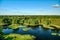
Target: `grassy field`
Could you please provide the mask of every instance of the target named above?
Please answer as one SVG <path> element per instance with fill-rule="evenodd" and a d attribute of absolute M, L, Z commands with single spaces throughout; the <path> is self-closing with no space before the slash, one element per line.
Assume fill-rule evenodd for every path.
<path fill-rule="evenodd" d="M 33 25 L 39 24 L 39 25 L 41 24 L 42 25 L 46 28 L 51 28 L 52 29 L 53 27 L 50 27 L 50 26 L 55 26 L 57 29 L 60 29 L 60 16 L 0 16 L 0 25 L 3 25 L 4 24 L 2 20 L 5 18 L 11 19 L 12 21 L 11 20 L 12 24 L 10 26 L 13 27 L 14 29 L 17 28 L 18 26 L 20 26 L 20 25 L 31 25 L 32 24 Z M 14 26 L 14 27 L 13 26 Z"/>
<path fill-rule="evenodd" d="M 5 35 L 3 36 L 5 40 L 32 40 L 36 37 L 28 34 L 24 35 L 18 34 L 8 34 L 10 35 Z"/>

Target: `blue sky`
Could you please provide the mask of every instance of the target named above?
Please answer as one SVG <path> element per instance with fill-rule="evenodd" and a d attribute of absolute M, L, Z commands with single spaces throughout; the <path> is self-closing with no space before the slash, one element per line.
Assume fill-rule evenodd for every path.
<path fill-rule="evenodd" d="M 58 0 L 0 0 L 0 15 L 60 15 L 60 1 Z M 57 8 L 52 5 L 55 5 L 58 4 L 58 7 Z"/>

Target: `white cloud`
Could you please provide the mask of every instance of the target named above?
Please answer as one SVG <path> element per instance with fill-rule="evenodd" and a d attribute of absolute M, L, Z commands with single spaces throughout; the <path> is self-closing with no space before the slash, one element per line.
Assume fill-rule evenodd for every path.
<path fill-rule="evenodd" d="M 60 6 L 59 4 L 58 4 L 51 5 L 55 8 L 59 8 Z"/>

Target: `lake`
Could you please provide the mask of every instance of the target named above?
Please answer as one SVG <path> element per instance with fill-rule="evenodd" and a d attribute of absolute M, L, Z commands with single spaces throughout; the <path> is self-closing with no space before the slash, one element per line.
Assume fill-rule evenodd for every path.
<path fill-rule="evenodd" d="M 60 39 L 60 37 L 56 35 L 56 36 L 51 35 L 52 31 L 53 30 L 47 29 L 49 30 L 44 30 L 41 26 L 34 28 L 29 28 L 29 30 L 24 31 L 26 27 L 27 28 L 28 27 L 22 26 L 16 29 L 12 29 L 8 28 L 2 30 L 3 33 L 6 34 L 16 33 L 19 34 L 28 34 L 36 36 L 36 39 L 34 40 L 45 40 L 43 39 L 48 40 L 55 40 Z M 59 32 L 60 34 L 60 31 Z"/>

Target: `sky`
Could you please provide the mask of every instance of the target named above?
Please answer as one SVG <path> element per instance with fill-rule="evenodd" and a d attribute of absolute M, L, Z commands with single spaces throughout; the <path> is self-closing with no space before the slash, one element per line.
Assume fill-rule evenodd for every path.
<path fill-rule="evenodd" d="M 60 0 L 0 0 L 0 15 L 60 15 Z"/>

